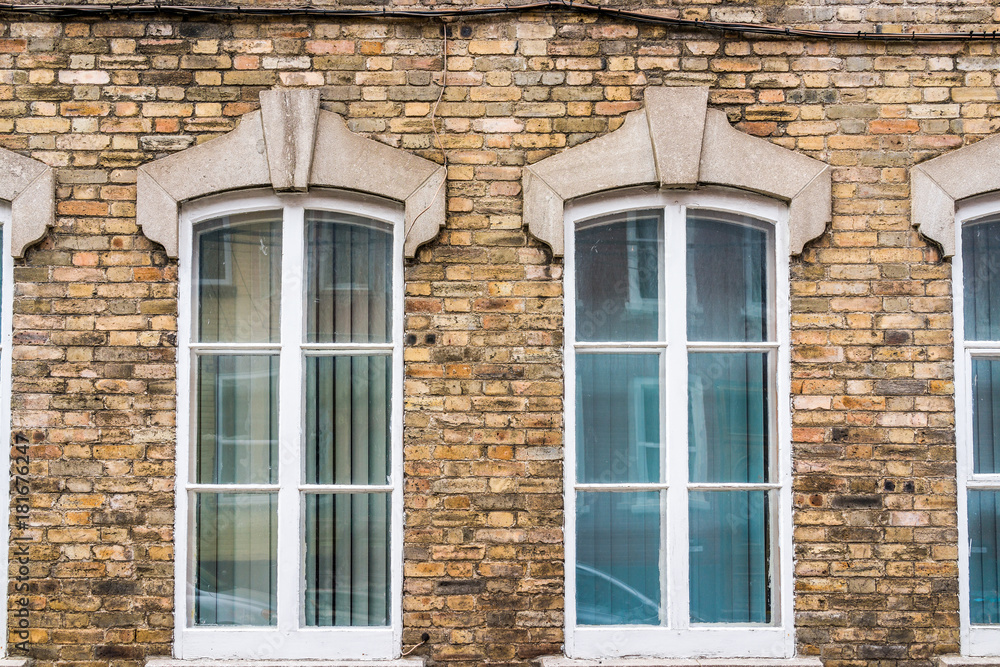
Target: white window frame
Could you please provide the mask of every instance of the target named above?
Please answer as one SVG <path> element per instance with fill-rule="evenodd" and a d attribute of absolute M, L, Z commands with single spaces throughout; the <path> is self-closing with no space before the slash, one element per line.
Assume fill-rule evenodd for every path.
<path fill-rule="evenodd" d="M 2 265 L 0 269 L 2 280 L 0 287 L 0 376 L 3 380 L 0 384 L 0 439 L 8 444 L 8 472 L 16 476 L 18 464 L 22 464 L 14 447 L 25 447 L 30 443 L 11 443 L 12 421 L 12 386 L 13 308 L 14 284 L 12 246 L 13 229 L 11 203 L 0 200 L 0 228 L 2 232 Z M 29 542 L 13 540 L 10 525 L 11 496 L 22 496 L 11 486 L 11 491 L 4 495 L 0 508 L 0 534 L 8 536 L 9 544 L 0 557 L 0 566 L 4 572 L 9 572 L 10 554 L 14 552 L 14 562 L 18 567 L 25 564 L 18 561 L 17 548 L 27 546 Z M 10 644 L 19 643 L 18 632 L 25 628 L 14 627 L 9 629 L 0 645 L 0 656 L 6 655 Z M 7 627 L 8 605 L 2 605 L 0 612 L 0 626 Z M 28 592 L 14 590 L 8 596 L 14 600 L 28 596 Z M 16 585 L 25 583 L 17 581 L 17 566 L 8 578 Z M 14 603 L 16 609 L 25 608 Z M 13 643 L 8 639 L 13 637 Z"/>
<path fill-rule="evenodd" d="M 269 190 L 244 191 L 205 198 L 182 206 L 179 229 L 179 265 L 177 459 L 175 541 L 175 630 L 174 653 L 175 658 L 314 659 L 352 659 L 385 660 L 400 657 L 402 628 L 402 538 L 403 534 L 402 459 L 403 207 L 381 198 L 342 191 L 313 189 L 310 193 L 277 194 Z M 351 487 L 358 491 L 391 491 L 389 626 L 382 627 L 306 627 L 303 622 L 304 558 L 304 513 L 299 495 L 312 485 L 304 485 L 304 403 L 303 360 L 310 350 L 333 350 L 390 349 L 392 374 L 390 482 L 385 486 Z M 188 589 L 195 548 L 191 534 L 194 490 L 207 486 L 192 483 L 195 380 L 192 370 L 198 351 L 214 348 L 279 352 L 279 428 L 277 625 L 264 627 L 198 627 L 193 625 L 193 592 Z M 388 223 L 393 232 L 392 337 L 389 344 L 314 344 L 304 342 L 305 236 L 304 212 L 306 208 L 363 216 Z M 219 216 L 282 209 L 282 243 L 280 344 L 198 344 L 192 340 L 195 304 L 194 230 L 199 224 Z"/>
<path fill-rule="evenodd" d="M 974 357 L 1000 358 L 1000 341 L 977 341 L 967 343 L 965 339 L 964 304 L 964 258 L 962 254 L 962 231 L 966 225 L 1000 214 L 1000 194 L 996 193 L 972 198 L 959 203 L 956 207 L 954 230 L 955 253 L 952 262 L 955 362 L 955 391 L 958 516 L 958 544 L 961 653 L 968 656 L 1000 656 L 1000 625 L 972 625 L 970 611 L 970 538 L 968 506 L 968 490 L 973 489 L 1000 489 L 1000 474 L 975 474 L 972 453 L 972 419 L 971 365 Z"/>
<path fill-rule="evenodd" d="M 778 201 L 751 194 L 718 188 L 681 191 L 645 187 L 599 194 L 567 202 L 564 217 L 565 259 L 565 404 L 566 422 L 565 445 L 566 655 L 571 658 L 592 659 L 637 656 L 651 658 L 789 658 L 795 656 L 792 568 L 791 424 L 789 338 L 788 207 Z M 678 243 L 688 208 L 744 215 L 772 223 L 773 262 L 772 291 L 774 337 L 770 342 L 719 346 L 723 349 L 773 350 L 774 457 L 771 482 L 754 488 L 773 488 L 778 501 L 770 519 L 773 526 L 771 568 L 772 620 L 770 624 L 697 624 L 692 627 L 688 624 L 687 501 L 687 350 L 713 348 L 698 344 L 671 344 L 672 340 L 687 341 L 684 307 L 672 307 L 666 290 L 664 307 L 669 313 L 666 341 L 618 346 L 663 352 L 672 381 L 662 383 L 661 409 L 668 411 L 661 437 L 684 443 L 664 446 L 673 458 L 666 472 L 667 485 L 634 485 L 643 488 L 669 487 L 671 509 L 661 530 L 661 540 L 665 540 L 669 626 L 663 627 L 639 626 L 576 626 L 576 447 L 575 356 L 577 347 L 595 351 L 602 346 L 576 342 L 574 231 L 578 223 L 625 211 L 657 208 L 664 210 L 666 260 L 663 280 L 684 286 L 686 279 L 685 244 Z M 679 452 L 685 452 L 683 461 L 676 458 Z"/>

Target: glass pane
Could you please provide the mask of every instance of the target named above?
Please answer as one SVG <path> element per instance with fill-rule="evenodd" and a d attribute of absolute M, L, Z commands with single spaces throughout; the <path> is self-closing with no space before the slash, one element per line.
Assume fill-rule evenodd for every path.
<path fill-rule="evenodd" d="M 769 252 L 768 233 L 762 229 L 737 222 L 751 220 L 741 216 L 732 216 L 732 221 L 718 220 L 718 215 L 700 211 L 689 214 L 687 222 L 687 327 L 689 340 L 706 341 L 762 341 L 767 339 L 768 306 L 767 263 Z"/>
<path fill-rule="evenodd" d="M 389 228 L 373 221 L 345 214 L 320 211 L 306 211 L 308 283 L 308 312 L 306 340 L 310 342 L 344 342 L 367 343 L 389 342 L 391 337 L 392 235 Z"/>
<path fill-rule="evenodd" d="M 1000 340 L 1000 220 L 994 219 L 964 226 L 962 230 L 962 253 L 964 288 L 964 316 L 965 338 L 969 340 Z"/>
<path fill-rule="evenodd" d="M 765 623 L 770 622 L 769 551 L 768 491 L 692 491 L 689 495 L 690 564 L 689 569 L 690 618 L 692 623 Z"/>
<path fill-rule="evenodd" d="M 970 555 L 969 567 L 970 577 L 970 619 L 972 624 L 1000 624 L 1000 560 L 997 555 L 1000 550 L 1000 491 L 986 490 L 969 490 L 968 497 Z"/>
<path fill-rule="evenodd" d="M 690 353 L 688 374 L 689 452 L 689 477 L 692 482 L 766 482 L 768 478 L 769 442 L 768 367 L 766 352 L 737 353 Z"/>
<path fill-rule="evenodd" d="M 305 620 L 307 626 L 383 626 L 389 623 L 389 551 L 390 501 L 388 493 L 357 494 L 305 495 L 306 554 Z"/>
<path fill-rule="evenodd" d="M 578 492 L 577 497 L 577 530 L 576 601 L 577 621 L 578 625 L 660 625 L 661 592 L 659 564 L 660 546 L 660 492 Z"/>
<path fill-rule="evenodd" d="M 662 339 L 661 314 L 663 309 L 662 274 L 664 248 L 662 216 L 659 212 L 640 211 L 617 215 L 603 222 L 577 230 L 575 238 L 576 276 L 576 336 L 579 341 L 642 341 Z"/>
<path fill-rule="evenodd" d="M 197 493 L 196 498 L 196 555 L 194 603 L 195 601 L 195 625 L 237 625 L 264 626 L 276 624 L 276 580 L 277 494 L 231 494 Z"/>
<path fill-rule="evenodd" d="M 658 354 L 579 354 L 576 361 L 577 457 L 577 479 L 582 483 L 658 482 L 661 478 L 660 469 L 660 403 L 660 363 Z"/>
<path fill-rule="evenodd" d="M 306 482 L 313 484 L 386 484 L 389 476 L 391 368 L 389 356 L 358 355 L 344 356 L 306 357 Z"/>
<path fill-rule="evenodd" d="M 207 222 L 205 227 L 211 227 L 197 234 L 198 270 L 198 339 L 202 342 L 274 342 L 279 340 L 279 322 L 281 278 L 281 211 L 267 211 L 228 216 Z"/>
<path fill-rule="evenodd" d="M 972 358 L 973 430 L 973 446 L 974 472 L 987 474 L 1000 472 L 1000 359 Z"/>
<path fill-rule="evenodd" d="M 226 484 L 264 484 L 277 482 L 278 386 L 278 357 L 269 355 L 204 355 L 197 358 L 197 385 L 196 482 L 201 483 Z"/>

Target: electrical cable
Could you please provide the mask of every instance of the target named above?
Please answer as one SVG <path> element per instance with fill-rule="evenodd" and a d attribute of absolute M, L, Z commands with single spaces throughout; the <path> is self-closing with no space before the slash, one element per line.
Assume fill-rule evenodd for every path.
<path fill-rule="evenodd" d="M 384 6 L 370 9 L 305 6 L 203 5 L 165 4 L 158 0 L 154 2 L 122 4 L 30 4 L 0 3 L 0 12 L 53 17 L 166 15 L 185 16 L 220 16 L 263 17 L 294 16 L 324 18 L 432 19 L 497 16 L 501 14 L 537 11 L 568 11 L 678 28 L 748 35 L 767 35 L 816 39 L 842 39 L 905 42 L 913 41 L 998 40 L 997 30 L 974 30 L 959 32 L 882 32 L 878 25 L 875 32 L 797 28 L 775 25 L 668 17 L 646 12 L 595 5 L 573 0 L 543 0 L 513 5 L 504 5 L 422 9 L 388 9 Z"/>

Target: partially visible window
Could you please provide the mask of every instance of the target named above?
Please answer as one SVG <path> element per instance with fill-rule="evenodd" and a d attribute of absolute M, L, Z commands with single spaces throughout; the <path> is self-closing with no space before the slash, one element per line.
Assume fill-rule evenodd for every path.
<path fill-rule="evenodd" d="M 996 198 L 989 198 L 965 203 L 959 210 L 961 223 L 958 227 L 958 252 L 955 259 L 956 309 L 956 388 L 959 447 L 960 510 L 964 514 L 961 564 L 962 618 L 968 639 L 963 645 L 963 652 L 973 655 L 994 655 L 1000 652 L 1000 214 L 996 213 Z"/>
<path fill-rule="evenodd" d="M 387 658 L 398 656 L 401 547 L 399 413 L 399 290 L 393 287 L 400 268 L 399 210 L 348 196 L 233 196 L 188 208 L 182 247 L 183 314 L 181 380 L 181 401 L 190 404 L 189 440 L 179 444 L 180 501 L 188 505 L 185 620 L 178 642 L 180 657 Z"/>
<path fill-rule="evenodd" d="M 639 193 L 600 197 L 575 206 L 566 213 L 572 311 L 568 362 L 569 430 L 576 444 L 569 456 L 569 494 L 568 655 L 583 658 L 641 655 L 676 657 L 700 655 L 786 657 L 795 650 L 791 643 L 788 414 L 779 396 L 787 392 L 787 312 L 783 310 L 787 268 L 775 251 L 783 210 L 779 204 L 722 193 L 673 194 Z"/>

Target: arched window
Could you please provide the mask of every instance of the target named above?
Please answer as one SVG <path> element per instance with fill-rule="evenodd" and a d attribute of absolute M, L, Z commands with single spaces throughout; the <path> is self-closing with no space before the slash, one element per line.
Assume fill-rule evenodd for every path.
<path fill-rule="evenodd" d="M 527 167 L 525 177 L 525 219 L 532 232 L 566 257 L 566 442 L 567 656 L 584 660 L 633 656 L 656 658 L 720 657 L 791 658 L 795 652 L 792 583 L 788 257 L 823 232 L 831 213 L 830 170 L 819 162 L 733 130 L 722 112 L 707 109 L 707 89 L 649 88 L 645 109 L 629 115 L 620 130 Z"/>
<path fill-rule="evenodd" d="M 236 130 L 220 138 L 139 168 L 138 218 L 145 232 L 178 257 L 180 290 L 179 317 L 175 658 L 396 659 L 401 653 L 402 514 L 402 261 L 436 233 L 444 218 L 443 167 L 352 134 L 338 115 L 320 110 L 316 91 L 281 90 L 261 93 L 262 110 L 245 116 Z"/>

